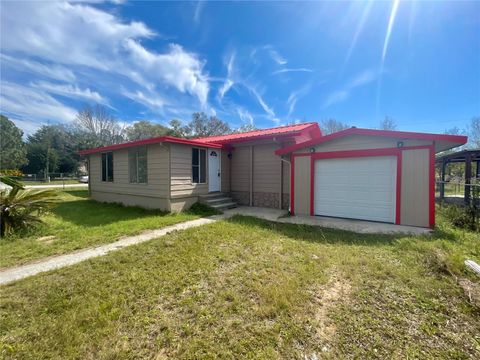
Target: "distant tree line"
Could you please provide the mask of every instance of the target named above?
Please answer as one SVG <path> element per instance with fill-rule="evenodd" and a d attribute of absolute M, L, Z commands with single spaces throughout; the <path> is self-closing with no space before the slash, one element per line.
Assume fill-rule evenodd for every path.
<path fill-rule="evenodd" d="M 256 126 L 248 125 L 233 130 L 228 123 L 214 116 L 208 116 L 202 112 L 193 113 L 190 122 L 184 123 L 177 119 L 172 119 L 167 126 L 145 120 L 136 122 L 130 125 L 124 124 L 111 115 L 105 107 L 98 105 L 96 106 L 87 106 L 80 110 L 71 125 L 43 125 L 34 133 L 23 139 L 23 131 L 4 115 L 0 115 L 0 145 L 1 149 L 0 164 L 0 171 L 18 169 L 27 174 L 70 173 L 75 173 L 81 163 L 81 157 L 77 154 L 80 150 L 154 137 L 167 136 L 190 138 L 228 134 L 233 132 L 254 130 Z"/>
<path fill-rule="evenodd" d="M 172 119 L 167 126 L 145 120 L 136 122 L 130 125 L 121 122 L 110 114 L 106 107 L 98 106 L 87 106 L 80 110 L 72 123 L 68 125 L 44 125 L 24 140 L 22 131 L 10 120 L 6 116 L 0 115 L 0 170 L 8 170 L 19 169 L 26 173 L 76 173 L 82 158 L 77 154 L 80 150 L 154 137 L 167 136 L 190 138 L 220 135 L 236 132 L 252 131 L 256 129 L 255 125 L 247 124 L 235 129 L 231 128 L 228 123 L 215 116 L 208 116 L 202 112 L 194 112 L 190 121 L 185 123 L 177 119 Z M 470 140 L 469 146 L 480 148 L 480 117 L 474 117 L 467 129 L 463 130 L 456 128 L 445 131 L 452 134 L 459 134 L 468 133 Z M 320 122 L 320 126 L 324 135 L 350 128 L 351 126 L 335 119 L 327 119 Z M 387 117 L 379 123 L 379 129 L 394 130 L 398 127 L 393 119 Z"/>

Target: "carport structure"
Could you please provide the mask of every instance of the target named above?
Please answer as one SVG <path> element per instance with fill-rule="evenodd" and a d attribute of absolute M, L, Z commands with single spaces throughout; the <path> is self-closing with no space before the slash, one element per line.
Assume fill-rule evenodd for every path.
<path fill-rule="evenodd" d="M 464 172 L 465 183 L 464 186 L 464 199 L 465 203 L 469 203 L 471 198 L 472 176 L 472 163 L 476 163 L 475 175 L 474 179 L 480 179 L 480 149 L 474 149 L 472 150 L 465 150 L 441 156 L 436 159 L 436 164 L 440 166 L 440 177 L 441 181 L 440 186 L 440 199 L 444 199 L 445 195 L 445 174 L 447 165 L 453 163 L 465 163 Z"/>

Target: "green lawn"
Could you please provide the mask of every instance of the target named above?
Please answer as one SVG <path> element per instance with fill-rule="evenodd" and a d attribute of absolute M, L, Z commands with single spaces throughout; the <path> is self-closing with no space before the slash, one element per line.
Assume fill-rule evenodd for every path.
<path fill-rule="evenodd" d="M 176 214 L 158 211 L 148 210 L 135 207 L 125 207 L 115 204 L 103 204 L 87 199 L 88 190 L 67 190 L 59 191 L 62 201 L 48 214 L 42 217 L 44 224 L 28 232 L 5 239 L 0 239 L 0 268 L 24 263 L 36 259 L 56 254 L 60 254 L 95 245 L 112 242 L 122 237 L 139 233 L 148 229 L 154 229 L 197 218 L 211 213 L 199 211 L 193 211 Z"/>
<path fill-rule="evenodd" d="M 37 276 L 2 287 L 0 306 L 0 355 L 8 359 L 72 358 L 84 359 L 253 358 L 268 359 L 363 358 L 388 358 L 455 359 L 480 358 L 480 307 L 470 303 L 454 277 L 470 277 L 462 263 L 465 257 L 480 261 L 480 240 L 478 234 L 452 229 L 440 218 L 438 229 L 433 237 L 367 235 L 288 224 L 277 224 L 246 217 L 236 217 L 230 220 L 175 233 L 64 269 Z"/>

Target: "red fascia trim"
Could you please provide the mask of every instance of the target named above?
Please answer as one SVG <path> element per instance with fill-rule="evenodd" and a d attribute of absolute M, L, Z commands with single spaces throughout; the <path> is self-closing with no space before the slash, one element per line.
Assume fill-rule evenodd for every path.
<path fill-rule="evenodd" d="M 283 155 L 287 153 L 328 141 L 334 140 L 334 139 L 350 135 L 364 135 L 396 138 L 409 139 L 417 139 L 433 141 L 447 141 L 461 144 L 465 144 L 469 138 L 465 136 L 437 134 L 409 132 L 397 131 L 379 130 L 355 128 L 348 129 L 314 139 L 285 148 L 276 150 L 276 155 Z"/>
<path fill-rule="evenodd" d="M 429 159 L 430 157 L 429 168 L 429 224 L 432 229 L 435 227 L 435 145 L 433 145 L 429 147 L 430 149 L 430 154 Z"/>
<path fill-rule="evenodd" d="M 294 170 L 295 158 L 293 155 L 291 158 L 291 167 L 290 188 L 290 212 L 293 216 L 294 214 L 294 188 L 295 174 Z"/>
<path fill-rule="evenodd" d="M 124 143 L 84 150 L 77 152 L 81 155 L 86 155 L 94 153 L 104 152 L 116 150 L 120 149 L 151 144 L 163 142 L 177 143 L 181 144 L 192 145 L 200 147 L 222 148 L 221 144 L 204 143 L 192 140 L 179 138 L 168 136 L 162 136 L 164 137 L 159 137 L 147 139 Z"/>
<path fill-rule="evenodd" d="M 364 157 L 389 156 L 395 156 L 397 160 L 396 189 L 396 193 L 395 224 L 400 225 L 401 223 L 401 193 L 402 175 L 401 177 L 402 169 L 402 150 L 410 150 L 413 148 L 431 148 L 431 146 L 423 147 L 390 148 L 358 150 L 340 151 L 320 153 L 309 153 L 293 154 L 292 159 L 298 156 L 310 156 L 311 160 L 310 167 L 311 171 L 310 182 L 310 215 L 314 216 L 315 213 L 314 208 L 314 203 L 315 193 L 314 189 L 315 179 L 314 164 L 317 159 L 341 158 Z M 293 194 L 293 187 L 290 192 Z"/>
<path fill-rule="evenodd" d="M 360 157 L 383 156 L 397 155 L 404 149 L 411 149 L 409 148 L 382 148 L 378 149 L 353 150 L 340 151 L 328 152 L 321 152 L 309 153 L 316 159 L 341 158 Z"/>

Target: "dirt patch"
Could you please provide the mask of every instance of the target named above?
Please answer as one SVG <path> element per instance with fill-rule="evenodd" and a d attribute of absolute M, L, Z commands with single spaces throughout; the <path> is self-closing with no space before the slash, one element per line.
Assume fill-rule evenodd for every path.
<path fill-rule="evenodd" d="M 471 303 L 477 305 L 475 306 L 480 306 L 480 285 L 479 283 L 475 283 L 466 278 L 460 278 L 459 280 L 458 278 L 458 283 L 462 289 L 463 289 L 465 294 L 468 298 L 470 302 Z"/>
<path fill-rule="evenodd" d="M 56 238 L 56 236 L 46 236 L 35 239 L 38 240 L 36 241 L 46 244 L 51 244 Z"/>
<path fill-rule="evenodd" d="M 349 302 L 351 290 L 351 286 L 349 282 L 344 279 L 335 271 L 331 276 L 329 281 L 324 285 L 313 290 L 314 295 L 311 312 L 314 326 L 312 329 L 316 349 L 321 349 L 321 352 L 330 352 L 336 332 L 336 326 L 331 316 L 333 309 L 341 305 Z M 319 358 L 318 352 L 304 355 L 304 359 L 315 360 Z"/>

